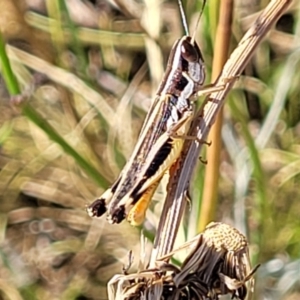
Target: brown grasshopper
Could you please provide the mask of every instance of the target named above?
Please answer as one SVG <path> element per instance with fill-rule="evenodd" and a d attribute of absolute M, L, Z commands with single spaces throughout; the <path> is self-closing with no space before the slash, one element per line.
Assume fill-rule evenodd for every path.
<path fill-rule="evenodd" d="M 165 173 L 177 160 L 181 152 L 184 141 L 194 115 L 194 107 L 193 102 L 200 90 L 202 90 L 205 77 L 204 61 L 199 47 L 194 38 L 187 34 L 175 42 L 170 53 L 166 70 L 151 107 L 146 117 L 136 145 L 130 158 L 115 183 L 90 205 L 86 208 L 90 217 L 99 217 L 106 213 L 109 223 L 119 223 L 126 218 L 133 225 L 141 224 L 151 199 L 160 181 Z M 185 23 L 181 2 L 179 2 L 180 9 L 183 20 Z"/>

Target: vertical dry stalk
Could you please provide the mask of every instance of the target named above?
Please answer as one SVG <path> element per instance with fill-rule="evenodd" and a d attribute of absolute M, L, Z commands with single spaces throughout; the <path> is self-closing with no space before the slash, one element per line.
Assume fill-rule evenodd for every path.
<path fill-rule="evenodd" d="M 219 176 L 219 172 L 221 144 L 221 130 L 223 121 L 222 112 L 222 108 L 218 115 L 215 123 L 209 135 L 208 140 L 213 142 L 212 146 L 207 149 L 207 160 L 209 163 L 205 171 L 205 175 L 203 195 L 203 200 L 201 206 L 201 212 L 198 224 L 198 231 L 202 231 L 208 223 L 213 220 L 214 216 L 217 199 L 218 189 L 217 190 Z M 215 47 L 212 70 L 212 82 L 216 79 L 222 70 L 223 66 L 227 59 L 229 54 L 229 49 L 231 34 L 231 28 L 233 12 L 233 8 L 234 0 L 224 0 L 226 1 L 221 1 L 218 26 L 217 29 Z"/>
<path fill-rule="evenodd" d="M 215 86 L 225 86 L 223 90 L 213 93 L 207 98 L 194 121 L 189 135 L 197 136 L 201 140 L 205 140 L 211 127 L 215 120 L 216 116 L 224 103 L 225 98 L 235 82 L 238 78 L 260 42 L 270 29 L 275 22 L 286 9 L 293 0 L 272 0 L 248 31 L 232 54 L 222 70 L 221 74 L 215 83 Z M 198 158 L 202 145 L 195 141 L 191 142 L 187 140 L 182 155 L 181 159 L 177 165 L 177 171 L 174 171 L 169 183 L 170 190 L 167 196 L 156 237 L 151 260 L 152 264 L 159 257 L 164 255 L 172 250 L 185 205 L 185 195 L 193 170 Z"/>

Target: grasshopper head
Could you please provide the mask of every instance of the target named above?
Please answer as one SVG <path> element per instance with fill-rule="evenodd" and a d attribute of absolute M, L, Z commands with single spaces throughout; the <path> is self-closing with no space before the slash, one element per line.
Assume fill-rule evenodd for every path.
<path fill-rule="evenodd" d="M 170 94 L 187 99 L 196 93 L 203 84 L 205 79 L 205 74 L 204 61 L 199 47 L 195 41 L 194 42 L 190 36 L 185 36 L 175 42 L 170 54 L 166 71 L 163 79 L 158 91 L 158 95 L 165 95 Z"/>

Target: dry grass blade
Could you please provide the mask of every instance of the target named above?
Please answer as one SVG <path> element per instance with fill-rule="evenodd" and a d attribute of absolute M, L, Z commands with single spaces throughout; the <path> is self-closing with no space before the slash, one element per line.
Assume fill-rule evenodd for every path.
<path fill-rule="evenodd" d="M 38 71 L 43 69 L 43 74 L 45 74 L 48 78 L 65 86 L 84 97 L 88 103 L 97 108 L 101 108 L 101 113 L 106 122 L 112 126 L 113 124 L 112 122 L 114 115 L 113 111 L 102 96 L 97 92 L 89 87 L 86 83 L 73 74 L 51 64 L 44 60 L 16 48 L 12 46 L 7 46 L 10 59 L 20 62 L 32 69 Z"/>
<path fill-rule="evenodd" d="M 247 239 L 238 230 L 226 224 L 220 223 L 210 223 L 206 228 L 204 232 L 197 237 L 197 242 L 195 246 L 183 263 L 181 269 L 164 262 L 163 259 L 169 259 L 169 255 L 158 261 L 155 269 L 148 269 L 137 274 L 123 275 L 116 276 L 109 282 L 110 300 L 119 299 L 135 300 L 140 299 L 197 299 L 202 300 L 217 299 L 221 295 L 231 294 L 232 298 L 244 300 L 247 296 L 248 290 L 253 288 L 253 281 L 252 277 L 258 267 L 251 269 Z"/>
<path fill-rule="evenodd" d="M 224 103 L 225 98 L 245 67 L 251 56 L 254 52 L 259 43 L 267 33 L 278 18 L 287 8 L 292 0 L 279 1 L 281 0 L 272 0 L 245 35 L 224 66 L 220 76 L 215 83 L 216 87 L 225 86 L 222 90 L 211 94 L 205 101 L 196 118 L 189 133 L 190 136 L 196 136 L 200 140 L 205 140 L 211 127 L 214 123 L 216 116 Z M 192 142 L 187 140 L 182 153 L 182 159 L 177 165 L 177 170 L 175 170 L 169 183 L 170 189 L 166 199 L 162 215 L 160 219 L 159 230 L 156 237 L 155 246 L 152 256 L 152 263 L 158 257 L 163 256 L 172 250 L 177 231 L 180 223 L 185 205 L 185 194 L 195 165 L 196 165 L 202 145 L 196 141 Z"/>

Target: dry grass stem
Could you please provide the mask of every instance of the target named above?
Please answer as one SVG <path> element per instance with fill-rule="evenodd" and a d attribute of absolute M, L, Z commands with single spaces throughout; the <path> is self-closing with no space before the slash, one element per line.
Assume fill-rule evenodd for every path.
<path fill-rule="evenodd" d="M 214 123 L 215 119 L 225 100 L 226 95 L 228 94 L 234 83 L 239 77 L 256 48 L 275 22 L 283 13 L 291 2 L 291 0 L 272 0 L 269 4 L 247 32 L 224 66 L 223 70 L 215 83 L 216 87 L 224 86 L 223 90 L 213 93 L 207 97 L 194 122 L 190 131 L 189 135 L 194 136 L 203 141 L 206 140 L 209 130 Z M 165 202 L 163 212 L 160 219 L 159 230 L 156 236 L 152 258 L 152 263 L 159 257 L 164 255 L 172 250 L 179 225 L 184 210 L 186 193 L 194 167 L 198 159 L 200 151 L 203 145 L 196 141 L 192 141 L 187 140 L 182 154 L 182 158 L 177 165 L 177 170 L 174 171 L 170 179 L 169 185 L 170 189 Z"/>
<path fill-rule="evenodd" d="M 222 109 L 218 114 L 216 121 L 209 134 L 208 140 L 213 142 L 211 146 L 207 149 L 206 158 L 210 163 L 206 166 L 205 173 L 204 186 L 201 207 L 201 213 L 198 222 L 198 230 L 202 231 L 209 222 L 213 220 L 217 204 L 218 187 L 220 160 L 220 156 L 222 145 L 221 132 L 223 124 L 223 114 Z M 217 29 L 215 41 L 215 49 L 212 68 L 212 80 L 214 81 L 221 72 L 225 62 L 228 59 L 230 42 L 231 38 L 233 13 L 233 8 L 234 0 L 227 0 L 221 2 Z"/>

